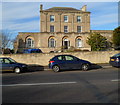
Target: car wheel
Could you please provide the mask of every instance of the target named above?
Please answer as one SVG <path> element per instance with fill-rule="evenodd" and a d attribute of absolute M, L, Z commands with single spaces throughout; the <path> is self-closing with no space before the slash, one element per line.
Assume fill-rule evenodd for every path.
<path fill-rule="evenodd" d="M 60 71 L 60 67 L 56 65 L 54 66 L 52 67 L 54 68 L 52 68 L 54 72 L 59 72 Z"/>
<path fill-rule="evenodd" d="M 82 66 L 82 70 L 85 71 L 87 71 L 89 68 L 89 64 L 83 64 Z"/>
<path fill-rule="evenodd" d="M 18 67 L 17 66 L 14 70 L 15 73 L 19 74 L 21 71 L 22 70 Z"/>

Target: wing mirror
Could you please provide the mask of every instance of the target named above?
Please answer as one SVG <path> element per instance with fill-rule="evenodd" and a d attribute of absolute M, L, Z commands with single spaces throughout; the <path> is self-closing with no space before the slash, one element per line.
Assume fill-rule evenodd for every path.
<path fill-rule="evenodd" d="M 14 62 L 10 62 L 10 64 L 14 64 Z"/>

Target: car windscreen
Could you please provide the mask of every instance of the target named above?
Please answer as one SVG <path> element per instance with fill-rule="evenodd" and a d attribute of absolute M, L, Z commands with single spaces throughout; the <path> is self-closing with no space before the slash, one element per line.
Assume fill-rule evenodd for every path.
<path fill-rule="evenodd" d="M 9 61 L 12 63 L 16 63 L 16 61 L 10 58 L 9 57 Z"/>
<path fill-rule="evenodd" d="M 1 57 L 0 59 L 0 63 L 3 63 L 4 61 Z"/>
<path fill-rule="evenodd" d="M 112 57 L 120 57 L 120 53 L 117 54 Z"/>

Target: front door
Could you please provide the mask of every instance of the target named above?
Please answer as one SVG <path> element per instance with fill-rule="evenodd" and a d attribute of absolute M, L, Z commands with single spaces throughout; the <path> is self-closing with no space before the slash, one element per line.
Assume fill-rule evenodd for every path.
<path fill-rule="evenodd" d="M 70 42 L 66 37 L 63 41 L 63 43 L 64 49 L 68 49 L 68 48 L 70 44 Z"/>
<path fill-rule="evenodd" d="M 64 41 L 64 48 L 67 49 L 68 49 L 68 41 Z"/>

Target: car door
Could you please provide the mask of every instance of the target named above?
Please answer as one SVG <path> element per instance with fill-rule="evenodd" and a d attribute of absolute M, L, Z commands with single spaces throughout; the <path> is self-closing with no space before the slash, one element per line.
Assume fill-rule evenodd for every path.
<path fill-rule="evenodd" d="M 65 57 L 66 63 L 66 67 L 69 69 L 80 69 L 80 64 L 81 66 L 80 62 L 81 61 L 77 58 L 71 55 L 66 55 Z"/>
<path fill-rule="evenodd" d="M 65 60 L 63 55 L 61 55 L 57 57 L 57 62 L 58 66 L 62 69 L 66 69 L 66 65 Z"/>
<path fill-rule="evenodd" d="M 74 58 L 74 56 L 67 55 L 63 56 L 65 57 L 65 64 L 67 69 L 75 69 L 76 67 L 76 62 Z"/>
<path fill-rule="evenodd" d="M 2 70 L 5 71 L 13 71 L 14 65 L 15 64 L 11 64 L 10 60 L 7 58 L 3 58 L 2 66 Z"/>
<path fill-rule="evenodd" d="M 0 71 L 2 71 L 2 64 L 3 60 L 4 59 L 0 58 Z"/>

